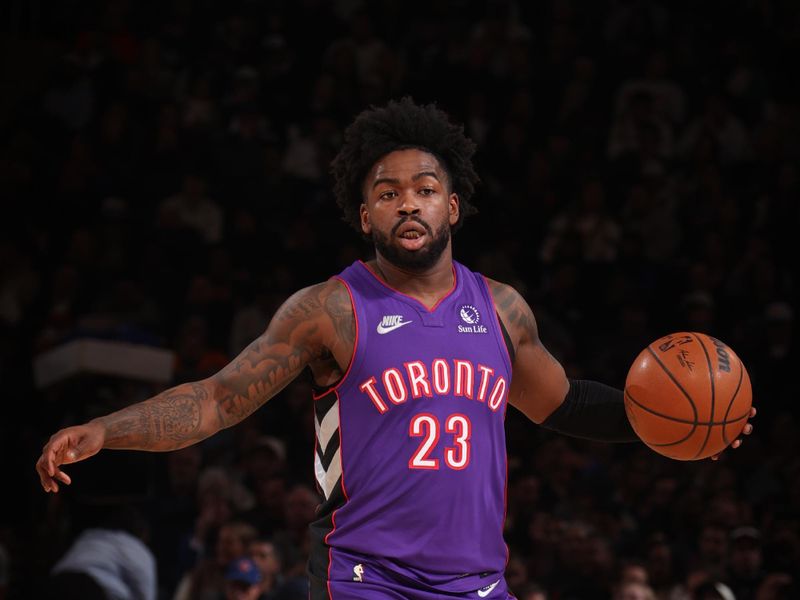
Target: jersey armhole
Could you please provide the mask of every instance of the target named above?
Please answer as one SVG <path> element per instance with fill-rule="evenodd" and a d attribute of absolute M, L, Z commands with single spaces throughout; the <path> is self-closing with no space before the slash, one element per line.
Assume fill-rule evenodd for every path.
<path fill-rule="evenodd" d="M 354 295 L 348 282 L 341 276 L 335 276 L 334 278 L 340 281 L 344 286 L 350 299 L 353 310 L 353 314 L 355 329 L 354 344 L 350 362 L 346 371 L 340 378 L 330 385 L 323 386 L 317 385 L 312 372 L 310 376 L 312 391 L 312 398 L 316 401 L 337 389 L 344 383 L 357 360 L 361 355 L 359 348 L 360 333 L 359 320 L 359 316 Z"/>
<path fill-rule="evenodd" d="M 313 375 L 309 370 L 309 378 L 311 385 L 312 393 L 314 398 L 320 398 L 330 392 L 337 387 L 341 383 L 344 378 L 344 376 L 341 377 L 334 382 L 328 385 L 320 385 L 315 382 Z"/>
<path fill-rule="evenodd" d="M 512 341 L 508 332 L 498 312 L 496 312 L 498 322 L 500 326 L 503 337 L 509 356 L 511 364 L 513 365 L 515 358 L 515 352 Z"/>

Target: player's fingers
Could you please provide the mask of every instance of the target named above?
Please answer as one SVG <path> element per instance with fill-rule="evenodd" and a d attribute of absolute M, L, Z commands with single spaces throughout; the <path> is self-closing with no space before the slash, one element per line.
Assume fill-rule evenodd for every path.
<path fill-rule="evenodd" d="M 753 426 L 749 423 L 745 425 L 745 427 L 743 428 L 743 432 L 745 435 L 749 435 L 751 434 L 753 430 Z"/>
<path fill-rule="evenodd" d="M 756 408 L 751 406 L 749 417 L 750 418 L 752 418 L 756 416 L 757 412 Z"/>
<path fill-rule="evenodd" d="M 57 479 L 65 484 L 70 485 L 71 483 L 71 479 L 67 474 L 62 471 L 57 469 L 54 475 L 54 478 Z"/>
<path fill-rule="evenodd" d="M 43 457 L 40 457 L 36 464 L 36 470 L 38 475 L 40 479 L 40 483 L 42 487 L 45 491 L 50 491 L 52 482 L 52 479 L 47 472 L 44 463 Z"/>
<path fill-rule="evenodd" d="M 54 477 L 50 477 L 46 473 L 42 474 L 40 472 L 40 482 L 45 492 L 58 492 L 60 488 L 58 480 L 67 485 L 71 485 L 71 479 L 67 474 L 57 469 Z"/>
<path fill-rule="evenodd" d="M 55 454 L 52 449 L 45 445 L 41 459 L 43 463 L 43 467 L 46 473 L 52 478 L 55 470 L 55 466 L 54 462 Z"/>
<path fill-rule="evenodd" d="M 738 448 L 742 445 L 743 441 L 740 437 L 731 443 L 730 447 L 734 449 Z M 752 430 L 752 426 L 748 425 L 743 430 L 744 433 L 749 435 Z M 715 461 L 719 460 L 721 453 L 710 456 L 711 460 Z"/>
<path fill-rule="evenodd" d="M 51 460 L 48 456 L 46 450 L 43 450 L 43 453 L 37 461 L 36 465 L 36 469 L 39 474 L 41 478 L 51 478 Z"/>
<path fill-rule="evenodd" d="M 59 465 L 75 461 L 70 459 L 74 451 L 69 445 L 69 440 L 51 438 L 51 439 L 44 447 L 40 458 L 37 462 L 37 471 L 39 471 L 43 487 L 48 491 L 58 491 L 58 485 L 56 479 L 68 484 L 71 482 L 70 478 L 58 468 Z"/>
<path fill-rule="evenodd" d="M 54 478 L 58 465 L 69 464 L 82 460 L 82 453 L 80 446 L 82 439 L 73 441 L 67 440 L 49 444 L 44 454 L 46 458 L 48 466 L 48 473 Z"/>
<path fill-rule="evenodd" d="M 45 470 L 51 478 L 54 477 L 58 466 L 64 462 L 63 457 L 64 452 L 67 448 L 68 441 L 60 439 L 52 439 L 44 446 L 42 453 L 42 457 L 44 461 Z"/>
<path fill-rule="evenodd" d="M 47 492 L 57 492 L 59 489 L 58 480 L 59 480 L 66 484 L 71 484 L 71 479 L 69 476 L 58 469 L 55 469 L 53 475 L 48 474 L 45 464 L 44 456 L 37 461 L 36 469 L 43 489 Z"/>

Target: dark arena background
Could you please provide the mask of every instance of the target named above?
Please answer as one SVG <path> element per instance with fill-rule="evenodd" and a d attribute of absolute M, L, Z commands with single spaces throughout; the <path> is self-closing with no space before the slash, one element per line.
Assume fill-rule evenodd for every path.
<path fill-rule="evenodd" d="M 646 0 L 444 1 L 62 1 L 11 1 L 0 7 L 0 232 L 0 351 L 2 471 L 0 514 L 0 600 L 43 598 L 49 573 L 81 531 L 120 516 L 140 533 L 156 559 L 158 600 L 182 600 L 213 586 L 222 562 L 257 532 L 280 558 L 272 599 L 304 598 L 306 527 L 319 501 L 313 475 L 313 424 L 310 379 L 303 376 L 243 423 L 187 450 L 165 454 L 108 451 L 66 470 L 75 482 L 56 495 L 43 493 L 33 465 L 52 432 L 137 401 L 177 383 L 209 376 L 262 332 L 277 305 L 296 289 L 326 279 L 370 249 L 340 218 L 328 169 L 346 126 L 361 109 L 407 95 L 447 110 L 477 143 L 478 210 L 453 238 L 456 259 L 520 290 L 534 309 L 543 341 L 573 377 L 596 379 L 621 388 L 632 360 L 649 342 L 673 331 L 703 331 L 729 344 L 744 361 L 753 382 L 754 433 L 718 461 L 670 461 L 640 444 L 595 444 L 545 431 L 508 410 L 508 584 L 519 600 L 732 600 L 780 600 L 800 597 L 800 434 L 797 386 L 797 243 L 800 224 L 800 10 L 795 0 L 689 1 Z"/>

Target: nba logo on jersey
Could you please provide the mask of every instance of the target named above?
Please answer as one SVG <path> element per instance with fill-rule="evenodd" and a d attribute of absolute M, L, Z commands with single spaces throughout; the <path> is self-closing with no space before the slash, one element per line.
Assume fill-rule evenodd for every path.
<path fill-rule="evenodd" d="M 353 569 L 354 576 L 353 577 L 353 581 L 359 582 L 363 582 L 364 569 L 363 565 L 359 563 L 354 566 Z"/>

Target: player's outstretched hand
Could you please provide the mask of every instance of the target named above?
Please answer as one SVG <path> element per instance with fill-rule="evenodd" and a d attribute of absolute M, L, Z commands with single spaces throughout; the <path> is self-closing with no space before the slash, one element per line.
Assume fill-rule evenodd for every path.
<path fill-rule="evenodd" d="M 749 417 L 748 415 L 748 422 L 743 429 L 742 433 L 745 435 L 750 435 L 753 430 L 753 425 L 749 421 L 751 419 L 756 415 L 756 408 L 751 406 Z M 741 446 L 743 442 L 743 438 L 740 437 L 731 443 L 729 447 L 736 449 Z M 711 456 L 711 460 L 718 460 L 721 454 L 722 453 L 718 453 L 718 454 Z"/>
<path fill-rule="evenodd" d="M 105 435 L 102 425 L 90 423 L 83 425 L 70 427 L 60 430 L 54 434 L 43 448 L 42 453 L 36 464 L 36 469 L 43 489 L 47 492 L 59 492 L 59 482 L 69 485 L 72 479 L 58 467 L 62 465 L 74 463 L 90 457 L 98 453 L 102 448 Z"/>

